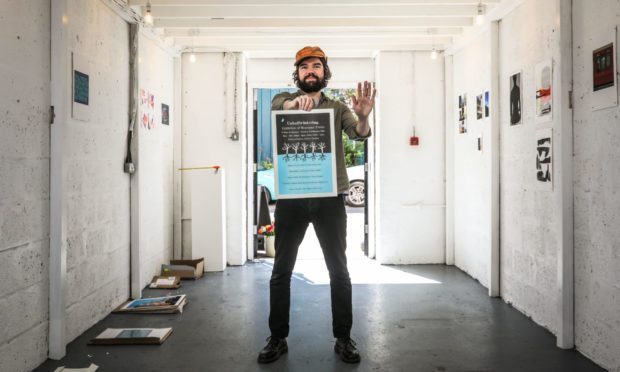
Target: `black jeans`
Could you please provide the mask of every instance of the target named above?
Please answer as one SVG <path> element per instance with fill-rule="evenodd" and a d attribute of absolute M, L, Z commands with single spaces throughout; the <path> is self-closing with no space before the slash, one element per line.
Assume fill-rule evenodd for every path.
<path fill-rule="evenodd" d="M 337 338 L 349 337 L 352 324 L 352 293 L 350 276 L 347 268 L 346 249 L 346 231 L 347 219 L 343 197 L 297 199 L 281 199 L 277 201 L 275 212 L 276 235 L 275 244 L 275 259 L 270 284 L 270 307 L 269 326 L 273 337 L 286 338 L 289 333 L 290 289 L 291 277 L 297 256 L 299 246 L 302 242 L 309 223 L 313 224 L 322 249 L 330 277 L 332 318 L 333 335 Z"/>

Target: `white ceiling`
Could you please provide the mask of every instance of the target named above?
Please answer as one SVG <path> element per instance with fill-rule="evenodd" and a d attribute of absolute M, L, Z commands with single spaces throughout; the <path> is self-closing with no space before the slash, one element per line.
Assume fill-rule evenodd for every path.
<path fill-rule="evenodd" d="M 478 11 L 479 0 L 388 0 L 384 3 L 379 0 L 313 0 L 313 2 L 297 0 L 128 0 L 128 4 L 143 16 L 146 12 L 146 5 L 150 2 L 154 23 L 153 27 L 165 36 L 172 38 L 177 47 L 199 51 L 239 51 L 289 56 L 304 45 L 319 45 L 330 55 L 352 56 L 368 54 L 383 50 L 443 50 L 467 29 L 472 27 Z M 481 5 L 485 14 L 502 1 L 501 0 L 483 0 Z"/>

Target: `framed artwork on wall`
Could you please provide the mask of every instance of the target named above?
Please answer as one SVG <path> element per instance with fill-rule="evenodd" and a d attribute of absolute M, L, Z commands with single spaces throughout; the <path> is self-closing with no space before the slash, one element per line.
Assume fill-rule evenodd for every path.
<path fill-rule="evenodd" d="M 490 93 L 489 91 L 485 91 L 484 94 L 484 115 L 485 117 L 489 117 L 490 115 Z"/>
<path fill-rule="evenodd" d="M 592 93 L 591 106 L 592 110 L 596 110 L 618 106 L 618 100 L 617 85 L 616 30 L 615 28 L 592 39 L 592 57 L 591 61 L 592 81 Z"/>
<path fill-rule="evenodd" d="M 476 116 L 477 120 L 479 120 L 483 119 L 484 115 L 483 106 L 483 94 L 481 94 L 476 96 Z"/>
<path fill-rule="evenodd" d="M 535 114 L 537 122 L 546 122 L 552 120 L 553 108 L 552 90 L 553 78 L 552 60 L 551 59 L 540 62 L 535 68 L 535 95 L 536 99 Z"/>
<path fill-rule="evenodd" d="M 509 92 L 509 103 L 510 121 L 510 125 L 517 125 L 522 123 L 522 99 L 521 70 L 510 75 L 509 82 L 510 91 Z"/>
<path fill-rule="evenodd" d="M 162 124 L 165 125 L 169 125 L 169 106 L 166 104 L 162 103 L 161 106 L 161 116 Z"/>
<path fill-rule="evenodd" d="M 467 115 L 467 98 L 465 93 L 461 95 L 460 95 L 458 99 L 459 104 L 458 109 L 459 116 L 458 133 L 462 134 L 467 132 L 467 127 L 466 123 Z"/>
<path fill-rule="evenodd" d="M 553 190 L 553 149 L 552 145 L 553 139 L 551 128 L 536 130 L 536 182 L 539 187 L 544 190 Z"/>
<path fill-rule="evenodd" d="M 77 120 L 88 121 L 90 116 L 90 107 L 91 103 L 90 92 L 90 76 L 89 65 L 87 59 L 75 53 L 72 53 L 72 118 Z"/>

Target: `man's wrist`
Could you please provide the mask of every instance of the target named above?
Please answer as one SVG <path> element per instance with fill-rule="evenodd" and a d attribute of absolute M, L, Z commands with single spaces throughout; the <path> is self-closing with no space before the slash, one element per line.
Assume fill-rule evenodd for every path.
<path fill-rule="evenodd" d="M 295 104 L 294 104 L 292 99 L 288 99 L 283 102 L 283 109 L 285 110 L 289 110 L 293 108 L 294 108 Z"/>

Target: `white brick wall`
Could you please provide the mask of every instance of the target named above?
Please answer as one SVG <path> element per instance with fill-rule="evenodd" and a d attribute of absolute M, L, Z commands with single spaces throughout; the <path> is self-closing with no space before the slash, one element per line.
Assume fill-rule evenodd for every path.
<path fill-rule="evenodd" d="M 47 355 L 48 311 L 49 200 L 49 135 L 48 112 L 50 103 L 50 33 L 50 3 L 45 1 L 0 0 L 0 81 L 0 199 L 0 325 L 0 371 L 29 371 L 45 360 Z"/>
<path fill-rule="evenodd" d="M 542 191 L 537 189 L 535 178 L 535 135 L 538 128 L 551 127 L 557 128 L 556 123 L 535 123 L 535 99 L 534 70 L 536 64 L 546 59 L 557 58 L 559 47 L 557 43 L 555 25 L 555 2 L 550 0 L 540 1 L 528 0 L 501 20 L 499 29 L 500 63 L 500 217 L 500 296 L 539 323 L 555 333 L 558 308 L 556 303 L 558 244 L 555 205 L 555 191 Z M 522 124 L 510 127 L 509 111 L 509 76 L 518 70 L 522 70 Z M 558 87 L 558 71 L 554 71 L 554 87 Z M 554 177 L 559 178 L 556 166 Z M 554 111 L 556 122 L 559 111 Z M 557 150 L 553 155 L 558 156 Z"/>
<path fill-rule="evenodd" d="M 450 92 L 453 96 L 454 121 L 450 126 L 450 132 L 446 135 L 453 135 L 454 141 L 454 236 L 455 265 L 488 287 L 489 280 L 491 244 L 491 143 L 491 116 L 477 120 L 476 111 L 476 96 L 491 90 L 490 37 L 488 31 L 476 37 L 472 43 L 455 54 L 453 61 L 454 92 Z M 459 97 L 462 93 L 467 95 L 467 133 L 458 133 L 458 109 Z M 477 137 L 482 137 L 482 151 L 478 151 Z"/>
<path fill-rule="evenodd" d="M 620 223 L 620 152 L 617 147 L 620 142 L 620 106 L 592 111 L 593 95 L 591 71 L 592 51 L 600 46 L 599 35 L 612 35 L 613 28 L 620 26 L 620 2 L 610 0 L 599 0 L 594 8 L 590 1 L 573 0 L 574 42 L 574 186 L 575 246 L 575 320 L 576 348 L 611 371 L 620 371 L 620 359 L 617 354 L 620 349 L 620 231 L 618 227 Z M 616 41 L 615 60 L 620 56 Z"/>
<path fill-rule="evenodd" d="M 140 88 L 155 96 L 154 113 L 154 128 L 148 129 L 138 123 L 135 140 L 138 144 L 138 151 L 134 155 L 139 179 L 140 225 L 139 241 L 141 262 L 141 278 L 143 287 L 148 284 L 154 275 L 159 275 L 162 263 L 168 263 L 172 256 L 173 210 L 173 127 L 181 123 L 174 123 L 173 86 L 173 57 L 159 46 L 157 42 L 141 35 L 139 52 L 142 62 L 140 66 Z M 170 125 L 161 125 L 161 103 L 167 104 L 170 110 L 169 114 Z"/>
<path fill-rule="evenodd" d="M 67 309 L 66 335 L 68 343 L 105 316 L 129 296 L 129 177 L 123 171 L 128 126 L 129 74 L 128 25 L 100 1 L 90 1 L 70 0 L 68 4 L 68 29 L 71 52 L 78 54 L 87 60 L 90 76 L 90 120 L 85 122 L 69 118 L 65 127 L 65 186 L 67 241 L 66 305 Z"/>

